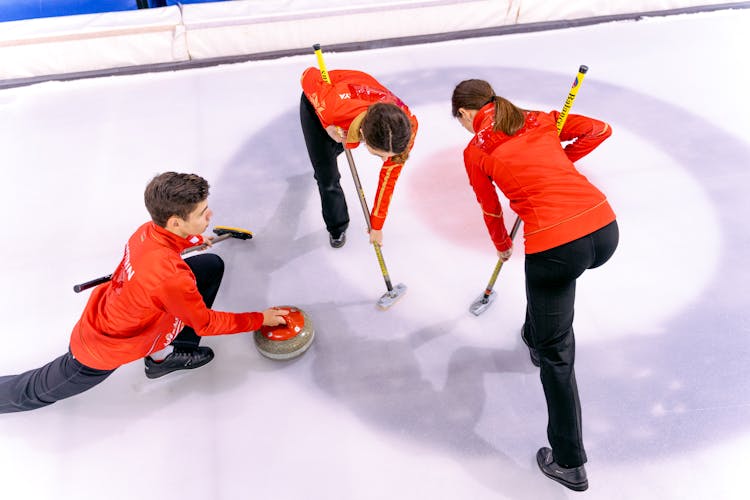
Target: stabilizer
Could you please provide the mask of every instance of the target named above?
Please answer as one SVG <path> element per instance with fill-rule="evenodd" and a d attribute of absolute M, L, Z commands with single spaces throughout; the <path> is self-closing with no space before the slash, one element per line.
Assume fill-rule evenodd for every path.
<path fill-rule="evenodd" d="M 218 236 L 227 235 L 230 237 L 245 240 L 252 239 L 253 235 L 251 231 L 245 229 L 227 226 L 214 226 L 213 232 Z"/>
<path fill-rule="evenodd" d="M 403 283 L 399 283 L 391 290 L 382 295 L 377 302 L 377 307 L 383 310 L 385 310 L 389 308 L 404 296 L 408 288 Z"/>
<path fill-rule="evenodd" d="M 484 312 L 496 298 L 496 293 L 493 289 L 488 297 L 484 293 L 477 298 L 470 306 L 469 311 L 476 316 L 478 316 Z"/>

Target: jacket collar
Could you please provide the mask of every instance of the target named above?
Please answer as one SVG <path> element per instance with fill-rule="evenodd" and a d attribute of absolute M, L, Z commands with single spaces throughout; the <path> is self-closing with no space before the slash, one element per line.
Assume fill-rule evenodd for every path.
<path fill-rule="evenodd" d="M 489 103 L 481 108 L 476 114 L 472 124 L 473 128 L 476 133 L 487 126 L 487 121 L 488 119 L 490 124 L 492 123 L 494 111 L 494 103 Z"/>
<path fill-rule="evenodd" d="M 349 127 L 347 132 L 346 143 L 348 145 L 355 144 L 359 144 L 362 140 L 360 132 L 361 125 L 368 111 L 364 111 L 353 119 Z"/>
<path fill-rule="evenodd" d="M 199 235 L 191 235 L 185 238 L 183 238 L 175 234 L 156 224 L 153 221 L 149 223 L 150 234 L 158 243 L 179 252 L 183 251 L 185 249 L 203 243 L 203 238 Z"/>

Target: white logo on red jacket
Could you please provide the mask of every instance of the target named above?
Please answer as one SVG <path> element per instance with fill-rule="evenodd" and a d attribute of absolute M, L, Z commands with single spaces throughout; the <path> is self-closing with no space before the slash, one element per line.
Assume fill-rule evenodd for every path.
<path fill-rule="evenodd" d="M 175 318 L 171 331 L 166 335 L 164 343 L 162 347 L 166 347 L 170 344 L 183 328 L 184 324 L 179 318 Z"/>
<path fill-rule="evenodd" d="M 125 249 L 125 253 L 123 266 L 127 276 L 129 282 L 131 280 L 135 273 L 131 263 L 130 256 L 130 250 L 129 245 L 126 244 Z"/>

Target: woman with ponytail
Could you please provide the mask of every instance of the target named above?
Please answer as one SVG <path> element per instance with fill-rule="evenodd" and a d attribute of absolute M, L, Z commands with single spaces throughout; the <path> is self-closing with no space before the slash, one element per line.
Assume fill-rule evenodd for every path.
<path fill-rule="evenodd" d="M 337 158 L 345 149 L 352 149 L 364 142 L 368 152 L 383 159 L 377 188 L 370 215 L 370 243 L 382 244 L 382 230 L 396 182 L 412 147 L 418 126 L 416 118 L 401 100 L 369 74 L 353 70 L 334 70 L 329 72 L 331 84 L 324 82 L 319 69 L 312 67 L 304 71 L 301 81 L 303 91 L 300 106 L 300 115 L 302 130 L 321 198 L 323 220 L 329 233 L 329 244 L 336 249 L 345 244 L 345 232 L 349 223 L 347 203 L 340 182 Z"/>
<path fill-rule="evenodd" d="M 537 463 L 544 474 L 571 489 L 581 491 L 587 489 L 588 482 L 584 464 L 587 460 L 583 444 L 581 410 L 574 369 L 575 349 L 573 322 L 576 280 L 585 270 L 600 266 L 612 256 L 618 244 L 619 233 L 615 215 L 604 194 L 575 169 L 574 162 L 589 153 L 612 134 L 606 123 L 580 115 L 569 115 L 559 136 L 556 125 L 559 113 L 523 110 L 504 98 L 496 95 L 490 84 L 482 80 L 473 79 L 461 82 L 454 90 L 452 98 L 452 113 L 474 137 L 464 151 L 465 168 L 483 213 L 485 222 L 500 259 L 507 260 L 511 256 L 513 244 L 507 232 L 495 186 L 509 199 L 511 209 L 523 220 L 525 244 L 525 272 L 527 307 L 521 335 L 529 350 L 532 363 L 539 367 L 548 410 L 548 439 L 551 447 L 542 447 L 537 453 Z"/>

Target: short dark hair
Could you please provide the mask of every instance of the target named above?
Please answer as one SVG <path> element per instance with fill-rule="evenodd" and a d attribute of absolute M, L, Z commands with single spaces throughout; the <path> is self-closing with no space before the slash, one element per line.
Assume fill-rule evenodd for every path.
<path fill-rule="evenodd" d="M 407 151 L 411 138 L 411 123 L 404 110 L 395 104 L 387 103 L 375 103 L 369 107 L 361 125 L 362 131 L 366 144 L 373 148 L 386 152 L 391 151 L 397 156 Z"/>
<path fill-rule="evenodd" d="M 144 199 L 146 207 L 154 223 L 164 228 L 169 218 L 173 216 L 186 220 L 197 204 L 207 199 L 209 192 L 209 185 L 207 181 L 198 175 L 172 172 L 166 172 L 156 176 L 150 181 L 145 190 Z"/>

